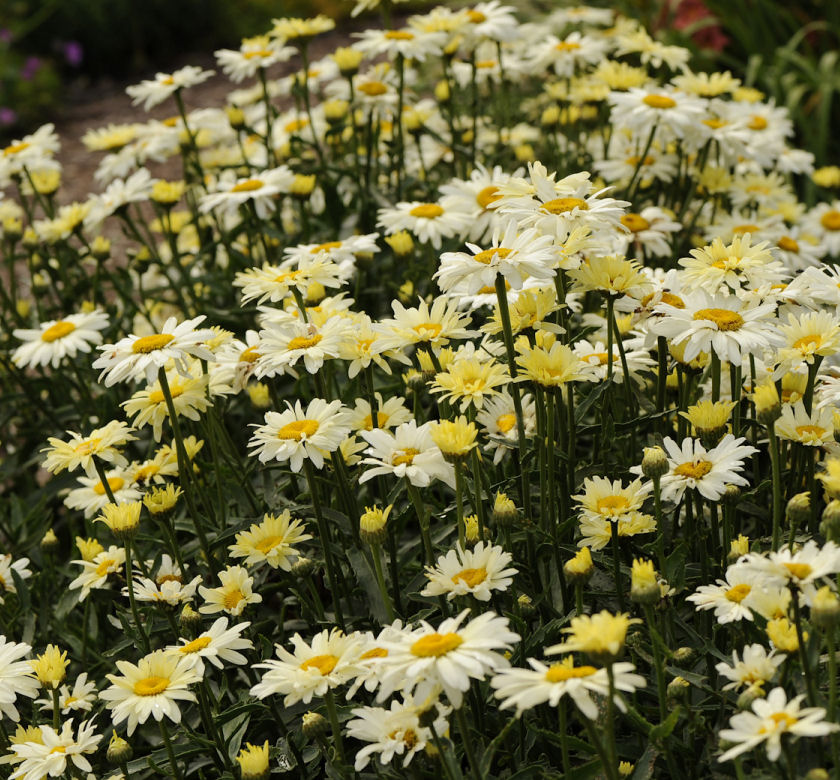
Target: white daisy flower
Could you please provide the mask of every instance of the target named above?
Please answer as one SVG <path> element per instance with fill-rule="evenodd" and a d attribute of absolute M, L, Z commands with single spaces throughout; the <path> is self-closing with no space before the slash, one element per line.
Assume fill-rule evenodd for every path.
<path fill-rule="evenodd" d="M 150 385 L 160 370 L 172 359 L 182 374 L 189 375 L 186 359 L 187 355 L 206 360 L 213 360 L 213 355 L 207 348 L 204 342 L 213 339 L 215 335 L 211 329 L 196 329 L 206 318 L 203 314 L 177 324 L 176 317 L 170 317 L 164 322 L 160 332 L 144 336 L 130 335 L 113 344 L 102 345 L 98 348 L 102 354 L 93 364 L 94 369 L 102 369 L 100 376 L 107 388 L 118 382 L 128 379 L 136 381 L 144 377 Z"/>
<path fill-rule="evenodd" d="M 625 213 L 620 220 L 621 224 L 629 233 L 623 231 L 617 234 L 615 249 L 615 253 L 628 255 L 632 252 L 645 252 L 648 256 L 659 257 L 669 256 L 672 252 L 672 248 L 669 242 L 674 234 L 682 230 L 683 226 L 663 209 L 655 206 L 650 206 L 643 209 L 639 213 L 631 212 Z"/>
<path fill-rule="evenodd" d="M 94 733 L 93 721 L 82 721 L 75 735 L 72 719 L 64 723 L 60 732 L 47 725 L 40 725 L 40 741 L 27 741 L 15 743 L 10 746 L 15 762 L 20 762 L 9 777 L 13 780 L 20 778 L 24 780 L 34 780 L 48 776 L 57 777 L 67 771 L 68 762 L 75 766 L 75 771 L 71 770 L 71 775 L 78 771 L 89 772 L 93 769 L 85 754 L 95 753 L 102 736 Z"/>
<path fill-rule="evenodd" d="M 314 636 L 308 645 L 297 632 L 292 639 L 293 653 L 278 644 L 275 648 L 279 660 L 270 659 L 253 667 L 268 670 L 259 682 L 251 688 L 250 693 L 261 700 L 272 694 L 284 695 L 284 706 L 288 707 L 300 702 L 308 705 L 314 696 L 322 697 L 330 690 L 346 683 L 360 671 L 357 664 L 359 656 L 359 639 L 357 635 L 346 635 L 338 629 L 325 630 Z"/>
<path fill-rule="evenodd" d="M 679 445 L 669 437 L 664 438 L 663 444 L 668 457 L 669 471 L 661 478 L 662 500 L 680 502 L 685 489 L 695 489 L 706 498 L 716 502 L 721 498 L 728 484 L 743 486 L 749 484 L 748 480 L 740 474 L 744 467 L 744 461 L 757 450 L 752 446 L 744 444 L 745 438 L 736 438 L 731 434 L 726 434 L 716 447 L 707 451 L 698 440 L 687 438 Z"/>
<path fill-rule="evenodd" d="M 92 518 L 107 505 L 111 502 L 105 486 L 98 477 L 80 477 L 78 479 L 80 486 L 73 489 L 65 496 L 64 503 L 68 508 L 83 511 L 86 518 Z M 127 472 L 120 469 L 114 469 L 105 472 L 107 482 L 117 504 L 140 501 L 144 494 L 131 482 Z"/>
<path fill-rule="evenodd" d="M 0 604 L 4 604 L 2 593 L 17 593 L 17 588 L 14 574 L 22 580 L 28 579 L 32 576 L 32 572 L 28 567 L 30 560 L 24 557 L 13 560 L 12 554 L 2 554 L 0 557 Z"/>
<path fill-rule="evenodd" d="M 227 566 L 229 567 L 219 572 L 218 576 L 221 586 L 214 588 L 199 586 L 198 590 L 205 602 L 198 610 L 203 614 L 213 614 L 223 611 L 237 618 L 248 605 L 262 602 L 262 596 L 253 590 L 254 580 L 243 566 Z"/>
<path fill-rule="evenodd" d="M 348 411 L 348 422 L 355 432 L 370 431 L 376 428 L 384 429 L 395 428 L 413 418 L 411 411 L 405 407 L 405 398 L 398 396 L 391 396 L 385 401 L 380 393 L 376 392 L 377 415 L 376 426 L 373 421 L 371 407 L 368 400 L 361 398 L 356 398 L 354 408 Z"/>
<path fill-rule="evenodd" d="M 488 438 L 485 449 L 493 453 L 494 466 L 500 462 L 506 453 L 516 448 L 518 444 L 518 432 L 516 422 L 516 414 L 512 396 L 505 391 L 486 400 L 476 416 L 476 420 L 482 427 Z M 527 438 L 533 436 L 536 429 L 536 408 L 534 399 L 530 392 L 522 395 L 521 404 L 524 426 L 524 433 Z"/>
<path fill-rule="evenodd" d="M 830 443 L 834 444 L 834 425 L 833 421 L 834 409 L 828 406 L 814 410 L 810 415 L 805 409 L 804 404 L 801 400 L 792 405 L 787 403 L 783 406 L 780 418 L 775 421 L 775 433 L 779 438 L 797 443 L 804 446 L 815 447 L 824 447 Z"/>
<path fill-rule="evenodd" d="M 178 701 L 196 701 L 195 695 L 188 690 L 188 686 L 200 681 L 200 674 L 186 658 L 168 654 L 163 650 L 157 650 L 140 659 L 137 665 L 123 660 L 115 661 L 120 675 L 110 674 L 106 675 L 111 685 L 99 694 L 100 699 L 106 701 L 115 725 L 127 720 L 127 732 L 130 737 L 139 724 L 143 724 L 151 717 L 160 722 L 165 716 L 176 724 L 182 721 Z"/>
<path fill-rule="evenodd" d="M 592 697 L 592 693 L 605 698 L 609 696 L 609 683 L 607 669 L 585 665 L 575 667 L 571 655 L 562 661 L 549 665 L 533 658 L 526 659 L 532 669 L 514 668 L 504 669 L 491 680 L 497 698 L 505 700 L 499 705 L 501 709 L 516 707 L 517 718 L 526 710 L 545 703 L 556 708 L 564 696 L 569 696 L 584 716 L 593 721 L 598 718 L 598 705 Z M 634 673 L 635 666 L 625 661 L 612 664 L 616 690 L 631 693 L 647 684 L 645 678 Z M 614 699 L 616 705 L 622 712 L 627 709 L 620 696 L 616 695 Z"/>
<path fill-rule="evenodd" d="M 89 594 L 91 589 L 108 587 L 108 576 L 115 573 L 124 574 L 126 560 L 124 547 L 113 546 L 96 554 L 91 561 L 75 560 L 70 563 L 82 566 L 82 571 L 68 586 L 69 590 L 82 589 L 78 600 L 83 601 Z"/>
<path fill-rule="evenodd" d="M 15 722 L 19 722 L 19 714 L 15 704 L 17 696 L 25 696 L 33 699 L 37 696 L 40 685 L 37 679 L 31 675 L 32 668 L 29 662 L 21 659 L 32 651 L 31 646 L 25 643 L 17 643 L 10 641 L 4 636 L 0 635 L 0 713 Z"/>
<path fill-rule="evenodd" d="M 259 305 L 265 302 L 278 303 L 287 298 L 292 290 L 296 289 L 304 296 L 311 285 L 318 284 L 326 288 L 335 288 L 342 285 L 341 267 L 331 259 L 327 253 L 320 253 L 313 255 L 306 255 L 287 260 L 281 265 L 266 264 L 259 268 L 250 268 L 236 274 L 233 285 L 242 289 L 242 302 L 247 303 L 255 299 Z"/>
<path fill-rule="evenodd" d="M 139 84 L 126 87 L 126 93 L 133 98 L 132 105 L 143 103 L 143 107 L 146 111 L 164 101 L 178 90 L 200 84 L 215 74 L 213 70 L 205 70 L 196 66 L 185 66 L 170 74 L 162 73 L 157 73 L 154 80 L 144 80 Z"/>
<path fill-rule="evenodd" d="M 287 194 L 294 179 L 294 174 L 288 166 L 282 165 L 280 167 L 254 172 L 247 177 L 232 181 L 226 177 L 219 180 L 215 191 L 207 194 L 200 199 L 199 210 L 204 213 L 217 209 L 226 214 L 237 211 L 238 207 L 246 203 L 252 203 L 259 219 L 265 219 L 275 211 L 278 197 Z"/>
<path fill-rule="evenodd" d="M 697 610 L 705 610 L 714 609 L 714 615 L 720 625 L 741 620 L 753 621 L 752 608 L 761 588 L 757 584 L 759 578 L 738 566 L 729 566 L 725 574 L 725 580 L 717 579 L 716 584 L 699 586 L 695 592 L 687 597 L 687 601 L 694 603 Z"/>
<path fill-rule="evenodd" d="M 608 373 L 608 355 L 606 345 L 601 341 L 591 342 L 585 339 L 579 339 L 574 344 L 573 352 L 579 359 L 595 368 L 595 374 L 600 382 L 606 381 Z M 625 346 L 625 359 L 631 379 L 641 384 L 645 379 L 639 373 L 645 371 L 650 372 L 656 364 L 650 356 L 648 351 L 643 349 L 630 349 Z M 612 381 L 620 384 L 624 382 L 624 374 L 619 345 L 614 343 L 612 347 L 613 351 L 612 360 L 613 364 Z"/>
<path fill-rule="evenodd" d="M 454 488 L 454 467 L 445 461 L 439 448 L 435 445 L 431 435 L 431 423 L 425 423 L 418 426 L 414 419 L 398 426 L 393 432 L 381 429 L 360 432 L 361 437 L 370 445 L 366 451 L 368 456 L 361 463 L 373 466 L 360 476 L 359 481 L 363 483 L 381 474 L 392 474 L 398 478 L 406 477 L 413 486 L 427 487 L 433 479 L 439 479 Z"/>
<path fill-rule="evenodd" d="M 402 756 L 402 766 L 406 768 L 417 753 L 425 750 L 434 740 L 433 730 L 439 736 L 445 734 L 448 728 L 447 716 L 452 710 L 438 702 L 433 705 L 436 717 L 431 727 L 420 725 L 420 716 L 428 717 L 424 710 L 415 704 L 411 696 L 406 696 L 403 701 L 393 700 L 389 709 L 378 707 L 360 707 L 352 710 L 353 719 L 346 724 L 347 735 L 368 744 L 357 752 L 354 767 L 356 772 L 361 772 L 377 754 L 381 765 L 390 764 L 396 756 Z"/>
<path fill-rule="evenodd" d="M 94 478 L 97 474 L 94 458 L 114 466 L 125 467 L 128 461 L 117 448 L 137 438 L 131 434 L 132 428 L 122 421 L 110 421 L 104 426 L 94 429 L 86 436 L 76 432 L 67 431 L 71 439 L 67 442 L 52 436 L 47 440 L 50 446 L 40 451 L 47 454 L 42 467 L 51 473 L 58 474 L 65 470 L 72 472 L 79 468 L 83 469 L 88 477 Z"/>
<path fill-rule="evenodd" d="M 438 559 L 436 566 L 426 566 L 426 576 L 429 582 L 420 595 L 431 596 L 445 595 L 450 601 L 457 596 L 473 595 L 478 601 L 489 601 L 493 591 L 503 591 L 508 588 L 518 570 L 509 566 L 514 557 L 502 547 L 481 541 L 471 549 L 456 548 Z"/>
<path fill-rule="evenodd" d="M 719 733 L 720 738 L 735 745 L 720 756 L 719 761 L 730 760 L 765 743 L 768 758 L 772 761 L 777 761 L 782 751 L 781 739 L 787 733 L 794 738 L 805 737 L 821 737 L 840 730 L 838 724 L 825 722 L 826 710 L 818 707 L 799 707 L 804 695 L 797 696 L 789 701 L 783 688 L 777 686 L 764 698 L 755 699 L 751 706 L 752 712 L 739 712 L 731 718 L 729 727 Z"/>
<path fill-rule="evenodd" d="M 237 533 L 234 544 L 228 547 L 231 557 L 245 559 L 243 564 L 252 566 L 264 562 L 274 569 L 278 568 L 288 572 L 299 555 L 296 545 L 313 538 L 305 529 L 304 521 L 292 518 L 289 510 L 287 509 L 278 515 L 266 514 L 260 524 L 252 524 L 248 530 Z"/>
<path fill-rule="evenodd" d="M 291 470 L 297 473 L 301 470 L 304 458 L 308 458 L 317 469 L 323 468 L 325 454 L 335 451 L 352 430 L 346 419 L 346 412 L 339 401 L 328 402 L 316 398 L 309 403 L 305 411 L 298 400 L 293 407 L 288 401 L 285 412 L 268 411 L 265 415 L 265 426 L 255 426 L 255 432 L 248 446 L 253 448 L 251 455 L 256 455 L 263 464 L 271 460 L 290 461 Z"/>
<path fill-rule="evenodd" d="M 761 577 L 767 585 L 783 587 L 793 585 L 799 589 L 806 604 L 810 605 L 820 581 L 840 572 L 840 547 L 830 540 L 821 546 L 812 538 L 799 549 L 792 551 L 786 546 L 780 550 L 769 552 L 766 556 L 754 553 L 740 559 L 737 565 L 753 576 Z"/>
<path fill-rule="evenodd" d="M 102 340 L 101 331 L 105 329 L 109 322 L 107 314 L 98 309 L 91 312 L 71 314 L 64 318 L 41 323 L 37 329 L 15 329 L 13 335 L 25 343 L 17 347 L 12 355 L 13 362 L 20 368 L 30 368 L 49 365 L 56 369 L 65 357 L 73 358 L 80 353 L 89 353 L 92 345 L 99 345 Z"/>
<path fill-rule="evenodd" d="M 222 70 L 233 82 L 238 83 L 247 78 L 255 76 L 260 69 L 264 69 L 277 63 L 287 61 L 297 51 L 294 47 L 282 45 L 282 41 L 266 35 L 243 39 L 239 50 L 221 49 L 214 52 L 218 64 Z"/>
<path fill-rule="evenodd" d="M 731 681 L 723 686 L 722 690 L 730 690 L 755 686 L 759 688 L 772 680 L 779 666 L 784 662 L 786 655 L 782 653 L 777 655 L 773 649 L 768 653 L 763 645 L 755 643 L 744 647 L 740 659 L 737 651 L 732 651 L 732 665 L 725 662 L 718 663 L 715 667 L 718 673 Z"/>
<path fill-rule="evenodd" d="M 202 580 L 200 576 L 196 576 L 190 583 L 183 583 L 174 578 L 168 578 L 161 581 L 155 581 L 144 577 L 136 578 L 133 583 L 134 593 L 136 601 L 165 604 L 175 606 L 192 600 L 198 586 Z M 122 590 L 124 595 L 128 595 L 127 587 Z"/>
<path fill-rule="evenodd" d="M 193 640 L 181 639 L 182 644 L 168 646 L 164 652 L 184 659 L 187 664 L 191 664 L 200 676 L 204 674 L 204 659 L 218 669 L 223 669 L 223 663 L 242 665 L 249 661 L 239 650 L 254 649 L 251 640 L 240 637 L 241 633 L 250 626 L 250 622 L 239 623 L 228 628 L 228 618 L 220 616 L 211 627 L 200 634 Z"/>
<path fill-rule="evenodd" d="M 469 226 L 469 215 L 447 208 L 437 203 L 415 201 L 411 202 L 399 202 L 395 207 L 380 209 L 378 213 L 377 226 L 385 229 L 386 236 L 405 230 L 411 231 L 422 243 L 429 243 L 436 249 L 440 249 L 443 239 L 462 234 Z"/>
<path fill-rule="evenodd" d="M 74 711 L 89 712 L 92 708 L 97 699 L 97 686 L 95 681 L 87 682 L 87 672 L 82 672 L 75 680 L 72 689 L 67 685 L 62 685 L 59 689 L 59 705 L 61 713 L 65 716 Z M 51 696 L 43 699 L 39 699 L 34 703 L 41 704 L 41 711 L 53 711 L 54 705 Z"/>
<path fill-rule="evenodd" d="M 445 346 L 453 339 L 466 339 L 476 334 L 466 328 L 471 320 L 469 315 L 458 311 L 457 302 L 448 300 L 443 296 L 438 296 L 430 306 L 422 299 L 416 308 L 406 308 L 398 301 L 392 301 L 393 319 L 382 320 L 381 326 L 387 331 L 381 339 L 388 349 L 398 349 L 413 345 L 425 344 L 435 347 Z"/>
<path fill-rule="evenodd" d="M 152 178 L 147 168 L 141 168 L 126 179 L 119 179 L 112 181 L 101 195 L 93 196 L 90 209 L 84 221 L 85 227 L 92 230 L 98 228 L 102 221 L 113 214 L 119 209 L 131 203 L 147 201 L 157 180 Z"/>
<path fill-rule="evenodd" d="M 369 59 L 384 55 L 394 60 L 398 55 L 407 60 L 413 60 L 421 62 L 428 56 L 436 56 L 441 54 L 447 41 L 447 35 L 442 32 L 430 32 L 407 28 L 386 30 L 378 29 L 370 29 L 352 35 L 360 40 L 353 44 L 353 48 L 364 53 Z"/>
<path fill-rule="evenodd" d="M 423 620 L 416 629 L 403 631 L 398 640 L 382 642 L 389 654 L 382 660 L 382 679 L 377 700 L 382 702 L 396 690 L 404 690 L 415 695 L 416 700 L 425 700 L 434 689 L 442 689 L 454 707 L 459 708 L 472 679 L 483 679 L 488 673 L 509 667 L 509 663 L 501 651 L 509 650 L 521 637 L 508 629 L 508 619 L 489 611 L 462 625 L 470 610 L 465 610 L 456 617 L 444 620 L 436 630 Z"/>
<path fill-rule="evenodd" d="M 325 360 L 334 359 L 339 356 L 343 343 L 352 326 L 346 317 L 332 316 L 319 325 L 295 319 L 289 319 L 260 331 L 261 352 L 256 365 L 255 375 L 260 378 L 267 377 L 288 372 L 302 359 L 307 372 L 311 374 L 317 373 L 323 365 Z"/>

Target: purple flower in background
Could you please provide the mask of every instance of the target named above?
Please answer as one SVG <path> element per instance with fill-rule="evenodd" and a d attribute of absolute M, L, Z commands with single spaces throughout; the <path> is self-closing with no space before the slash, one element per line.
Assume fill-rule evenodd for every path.
<path fill-rule="evenodd" d="M 41 66 L 41 59 L 35 56 L 29 56 L 25 61 L 20 71 L 20 78 L 25 81 L 31 80 L 37 73 Z"/>
<path fill-rule="evenodd" d="M 78 41 L 72 40 L 64 43 L 63 46 L 63 54 L 66 62 L 72 67 L 78 67 L 81 63 L 83 59 L 84 53 L 82 45 Z"/>
<path fill-rule="evenodd" d="M 5 126 L 14 124 L 17 119 L 17 115 L 15 111 L 8 107 L 0 106 L 0 126 Z"/>
<path fill-rule="evenodd" d="M 10 43 L 13 39 L 13 35 L 12 31 L 8 28 L 0 28 L 0 43 Z"/>

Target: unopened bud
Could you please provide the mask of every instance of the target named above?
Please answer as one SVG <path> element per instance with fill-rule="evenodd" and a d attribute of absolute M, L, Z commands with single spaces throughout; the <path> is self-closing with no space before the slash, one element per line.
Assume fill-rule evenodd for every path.
<path fill-rule="evenodd" d="M 366 507 L 364 513 L 360 519 L 360 537 L 362 541 L 369 545 L 378 544 L 385 540 L 387 536 L 387 519 L 394 505 L 390 505 L 384 509 L 377 507 Z"/>
<path fill-rule="evenodd" d="M 805 491 L 796 494 L 787 502 L 786 513 L 788 521 L 796 525 L 808 522 L 810 518 L 811 509 L 810 504 L 810 491 Z"/>
<path fill-rule="evenodd" d="M 673 656 L 673 660 L 677 663 L 681 665 L 689 663 L 695 655 L 695 651 L 693 647 L 683 646 L 674 651 Z"/>
<path fill-rule="evenodd" d="M 660 588 L 657 581 L 656 572 L 652 561 L 648 560 L 637 559 L 633 561 L 631 577 L 631 588 L 630 597 L 633 602 L 644 604 L 652 604 L 658 602 L 660 598 Z"/>
<path fill-rule="evenodd" d="M 764 697 L 764 692 L 760 683 L 754 683 L 740 694 L 737 700 L 737 706 L 739 710 L 749 710 L 756 699 Z"/>
<path fill-rule="evenodd" d="M 201 615 L 188 604 L 183 607 L 179 620 L 180 626 L 183 632 L 191 636 L 197 633 L 201 625 Z"/>
<path fill-rule="evenodd" d="M 309 711 L 302 716 L 302 730 L 305 736 L 311 740 L 317 739 L 324 736 L 327 732 L 329 727 L 328 723 L 324 717 L 318 713 Z"/>
<path fill-rule="evenodd" d="M 114 765 L 120 765 L 128 763 L 133 757 L 133 750 L 130 744 L 113 730 L 113 733 L 108 746 L 106 754 L 107 760 Z"/>
<path fill-rule="evenodd" d="M 571 584 L 583 584 L 590 578 L 594 570 L 594 566 L 589 547 L 582 547 L 575 556 L 564 564 L 564 573 Z"/>
<path fill-rule="evenodd" d="M 727 559 L 729 563 L 733 563 L 741 557 L 749 552 L 749 538 L 742 534 L 735 539 L 731 540 L 730 544 L 730 548 Z"/>
<path fill-rule="evenodd" d="M 290 574 L 297 578 L 302 579 L 310 576 L 314 572 L 316 565 L 314 561 L 308 558 L 301 556 L 292 565 L 290 569 Z"/>
<path fill-rule="evenodd" d="M 535 613 L 536 609 L 531 598 L 527 594 L 522 594 L 518 597 L 517 602 L 521 614 L 525 617 L 529 617 Z"/>
<path fill-rule="evenodd" d="M 665 451 L 658 446 L 644 448 L 643 452 L 642 467 L 642 473 L 647 477 L 651 479 L 659 478 L 668 472 L 669 468 L 667 457 Z"/>
<path fill-rule="evenodd" d="M 680 676 L 677 676 L 668 684 L 666 692 L 668 701 L 672 701 L 677 702 L 685 699 L 691 684 L 687 680 Z"/>
<path fill-rule="evenodd" d="M 518 516 L 518 511 L 513 501 L 503 493 L 499 492 L 495 497 L 492 517 L 492 521 L 497 525 L 503 527 L 507 527 L 513 524 L 516 520 Z"/>
<path fill-rule="evenodd" d="M 820 532 L 824 535 L 827 540 L 836 543 L 840 542 L 840 500 L 834 499 L 828 503 L 823 511 L 822 519 L 820 525 Z"/>
<path fill-rule="evenodd" d="M 53 529 L 49 528 L 42 538 L 40 544 L 41 549 L 43 552 L 52 553 L 58 546 L 59 542 Z"/>
<path fill-rule="evenodd" d="M 831 590 L 829 586 L 822 586 L 814 596 L 811 608 L 811 622 L 818 627 L 832 630 L 840 620 L 840 600 L 837 595 Z"/>

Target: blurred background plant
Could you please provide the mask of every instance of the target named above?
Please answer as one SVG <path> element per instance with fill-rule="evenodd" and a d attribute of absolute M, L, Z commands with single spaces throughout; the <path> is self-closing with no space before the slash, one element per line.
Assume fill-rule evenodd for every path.
<path fill-rule="evenodd" d="M 238 44 L 239 39 L 265 29 L 274 16 L 326 13 L 334 17 L 348 14 L 352 4 L 338 0 L 227 0 L 81 0 L 3 0 L 0 15 L 0 141 L 28 131 L 51 116 L 66 94 L 69 83 L 94 84 L 103 77 L 127 79 L 156 68 L 165 67 L 196 52 L 209 52 L 214 48 Z"/>

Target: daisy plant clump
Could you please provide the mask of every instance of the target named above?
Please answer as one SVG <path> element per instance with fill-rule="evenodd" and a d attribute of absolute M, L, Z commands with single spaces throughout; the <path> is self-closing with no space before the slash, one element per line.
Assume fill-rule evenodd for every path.
<path fill-rule="evenodd" d="M 424 9 L 360 0 L 353 12 L 382 10 L 340 40 L 329 17 L 273 19 L 271 27 L 217 52 L 214 70 L 189 65 L 128 87 L 133 121 L 90 129 L 82 140 L 96 167 L 85 198 L 67 196 L 56 127 L 48 124 L 0 147 L 0 762 L 9 778 L 294 778 L 723 777 L 826 778 L 840 766 L 838 635 L 840 624 L 840 209 L 835 176 L 816 171 L 787 110 L 747 83 L 607 8 L 545 4 L 526 18 L 498 0 Z M 200 106 L 198 87 L 212 78 L 221 104 Z"/>

